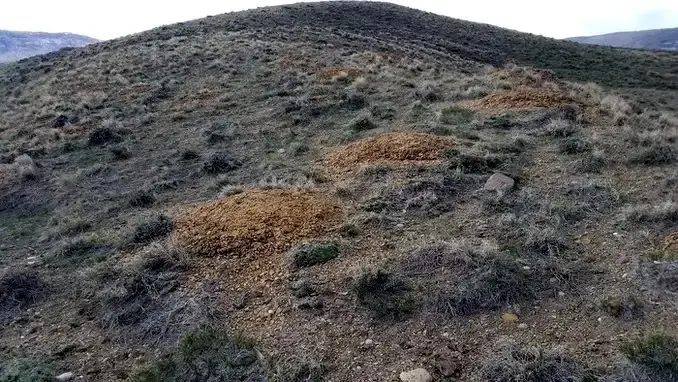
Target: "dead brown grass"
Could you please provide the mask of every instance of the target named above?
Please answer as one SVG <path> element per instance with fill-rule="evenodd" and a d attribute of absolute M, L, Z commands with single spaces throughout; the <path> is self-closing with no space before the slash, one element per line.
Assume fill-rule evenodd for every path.
<path fill-rule="evenodd" d="M 362 164 L 416 162 L 428 162 L 442 160 L 445 150 L 452 147 L 456 144 L 452 139 L 425 133 L 388 133 L 354 142 L 327 154 L 323 160 L 330 169 L 338 171 L 352 170 Z"/>
<path fill-rule="evenodd" d="M 237 255 L 256 254 L 269 255 L 282 252 L 303 240 L 325 234 L 341 220 L 341 209 L 335 202 L 324 195 L 317 192 L 288 189 L 255 189 L 187 209 L 175 219 L 175 231 L 179 244 L 191 252 L 209 255 Z"/>

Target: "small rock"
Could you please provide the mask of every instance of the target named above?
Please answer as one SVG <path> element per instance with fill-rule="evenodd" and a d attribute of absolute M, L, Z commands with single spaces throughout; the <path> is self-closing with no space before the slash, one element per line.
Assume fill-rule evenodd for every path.
<path fill-rule="evenodd" d="M 525 323 L 520 323 L 518 326 L 519 329 L 527 329 L 528 325 Z"/>
<path fill-rule="evenodd" d="M 404 228 L 404 224 L 400 223 L 395 226 L 400 229 L 403 228 Z"/>
<path fill-rule="evenodd" d="M 286 150 L 284 148 L 280 148 L 280 149 L 276 151 L 281 154 L 285 153 Z"/>
<path fill-rule="evenodd" d="M 432 382 L 432 377 L 428 371 L 422 368 L 418 368 L 407 372 L 402 372 L 399 377 L 402 382 Z"/>
<path fill-rule="evenodd" d="M 59 381 L 67 381 L 72 380 L 75 376 L 76 375 L 72 372 L 66 372 L 55 377 Z"/>
<path fill-rule="evenodd" d="M 504 321 L 512 322 L 518 320 L 518 316 L 516 314 L 506 312 L 508 313 L 502 313 L 501 315 L 501 319 Z"/>
<path fill-rule="evenodd" d="M 483 188 L 484 190 L 495 191 L 499 194 L 503 195 L 510 191 L 515 185 L 515 181 L 511 178 L 503 174 L 499 173 L 495 173 L 488 179 Z"/>
<path fill-rule="evenodd" d="M 324 306 L 322 300 L 317 297 L 307 297 L 299 300 L 295 305 L 296 308 L 301 309 L 320 309 Z"/>
<path fill-rule="evenodd" d="M 565 297 L 565 293 L 561 291 L 559 291 L 558 294 L 559 297 Z"/>
<path fill-rule="evenodd" d="M 374 341 L 370 339 L 366 339 L 363 344 L 366 346 L 370 346 L 374 345 Z"/>

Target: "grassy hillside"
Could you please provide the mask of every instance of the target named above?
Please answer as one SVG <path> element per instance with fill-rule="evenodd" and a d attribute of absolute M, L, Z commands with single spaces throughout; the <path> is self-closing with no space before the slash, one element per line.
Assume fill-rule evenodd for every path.
<path fill-rule="evenodd" d="M 568 40 L 581 43 L 627 48 L 678 51 L 678 28 L 669 28 L 667 29 L 661 29 L 627 32 L 619 32 L 601 35 L 569 38 Z"/>
<path fill-rule="evenodd" d="M 48 381 L 67 371 L 88 381 L 246 380 L 251 381 L 373 381 L 407 379 L 403 373 L 422 368 L 436 380 L 493 381 L 671 381 L 678 372 L 676 329 L 678 197 L 678 116 L 674 107 L 676 55 L 582 46 L 449 19 L 387 4 L 331 2 L 260 9 L 192 21 L 82 48 L 37 57 L 0 67 L 0 315 L 0 380 Z"/>

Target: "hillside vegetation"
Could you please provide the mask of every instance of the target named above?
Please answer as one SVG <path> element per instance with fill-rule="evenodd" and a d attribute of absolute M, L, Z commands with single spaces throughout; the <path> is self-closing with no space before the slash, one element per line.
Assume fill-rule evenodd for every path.
<path fill-rule="evenodd" d="M 464 22 L 383 3 L 325 2 L 250 10 L 169 26 L 120 39 L 28 59 L 0 68 L 0 381 L 52 381 L 57 376 L 88 381 L 673 381 L 678 379 L 678 305 L 678 117 L 674 105 L 677 55 L 585 46 Z"/>

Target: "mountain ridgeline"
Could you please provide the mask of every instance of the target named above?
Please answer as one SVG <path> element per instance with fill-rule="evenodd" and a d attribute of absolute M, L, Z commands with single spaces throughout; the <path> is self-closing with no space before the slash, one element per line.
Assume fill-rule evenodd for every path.
<path fill-rule="evenodd" d="M 89 37 L 67 33 L 22 32 L 0 30 L 0 62 L 9 62 L 18 60 L 32 56 L 44 54 L 68 47 L 80 47 L 99 41 Z"/>
<path fill-rule="evenodd" d="M 567 38 L 567 40 L 580 43 L 604 46 L 639 49 L 657 50 L 678 51 L 678 28 L 669 28 L 665 29 L 661 29 L 638 31 L 624 32 L 620 32 L 591 36 Z"/>

